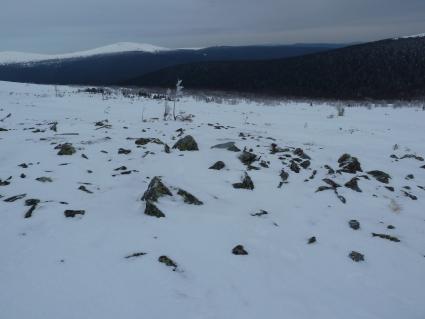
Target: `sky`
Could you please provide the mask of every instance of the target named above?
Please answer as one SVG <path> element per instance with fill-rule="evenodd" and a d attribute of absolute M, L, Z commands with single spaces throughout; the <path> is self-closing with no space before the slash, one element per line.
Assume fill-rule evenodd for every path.
<path fill-rule="evenodd" d="M 1 0 L 0 13 L 0 51 L 20 51 L 40 53 L 62 53 L 90 49 L 118 42 L 131 42 L 148 43 L 169 48 L 198 47 L 221 45 L 278 44 L 305 43 L 339 43 L 362 42 L 425 32 L 425 0 Z"/>

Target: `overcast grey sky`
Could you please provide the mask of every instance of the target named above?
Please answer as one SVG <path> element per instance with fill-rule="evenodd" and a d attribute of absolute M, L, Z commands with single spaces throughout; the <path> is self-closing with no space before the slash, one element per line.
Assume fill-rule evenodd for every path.
<path fill-rule="evenodd" d="M 21 51 L 45 53 L 58 53 L 76 51 L 124 41 L 147 43 L 168 47 L 194 47 L 218 45 L 265 44 L 280 44 L 306 42 L 347 42 L 366 41 L 425 32 L 425 0 L 1 0 L 0 13 L 0 51 Z"/>

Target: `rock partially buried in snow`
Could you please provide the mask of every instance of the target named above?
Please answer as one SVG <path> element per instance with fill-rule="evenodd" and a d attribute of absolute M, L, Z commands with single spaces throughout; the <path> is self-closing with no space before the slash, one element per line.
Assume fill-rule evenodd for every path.
<path fill-rule="evenodd" d="M 49 182 L 49 183 L 54 181 L 49 177 L 42 176 L 44 177 L 39 177 L 35 179 L 38 181 L 44 183 Z"/>
<path fill-rule="evenodd" d="M 253 190 L 254 188 L 254 184 L 252 180 L 249 175 L 245 172 L 244 177 L 242 181 L 243 182 L 238 183 L 234 183 L 233 186 L 236 189 L 244 189 Z"/>
<path fill-rule="evenodd" d="M 242 154 L 239 155 L 239 159 L 244 165 L 248 165 L 248 166 L 252 164 L 253 162 L 257 160 L 257 155 L 255 154 L 244 150 Z"/>
<path fill-rule="evenodd" d="M 389 179 L 391 179 L 391 176 L 388 174 L 382 171 L 376 170 L 371 171 L 367 172 L 368 174 L 373 176 L 376 180 L 382 183 L 387 184 L 389 183 Z"/>
<path fill-rule="evenodd" d="M 237 255 L 248 255 L 248 253 L 243 246 L 244 245 L 239 245 L 235 246 L 232 250 L 232 254 Z"/>
<path fill-rule="evenodd" d="M 65 210 L 64 213 L 65 217 L 69 218 L 73 218 L 78 215 L 83 215 L 85 214 L 85 210 Z"/>
<path fill-rule="evenodd" d="M 193 195 L 186 191 L 182 189 L 178 189 L 178 190 L 177 194 L 180 195 L 183 199 L 185 203 L 195 205 L 203 205 L 203 202 L 199 200 Z"/>
<path fill-rule="evenodd" d="M 351 180 L 344 184 L 344 186 L 353 190 L 357 192 L 361 192 L 363 191 L 359 188 L 358 183 L 359 178 L 355 177 L 351 179 Z"/>
<path fill-rule="evenodd" d="M 159 198 L 167 195 L 168 196 L 172 196 L 172 194 L 170 190 L 163 184 L 160 177 L 156 176 L 151 181 L 148 186 L 148 188 L 145 192 L 142 198 L 143 201 L 148 201 L 157 202 Z"/>
<path fill-rule="evenodd" d="M 209 168 L 209 169 L 220 170 L 224 168 L 225 167 L 225 163 L 221 161 L 218 161 L 215 163 L 210 167 Z"/>
<path fill-rule="evenodd" d="M 362 172 L 361 166 L 360 163 L 357 158 L 352 156 L 349 154 L 344 154 L 338 159 L 339 167 L 341 168 L 340 171 L 342 172 L 354 174 L 357 172 Z"/>
<path fill-rule="evenodd" d="M 57 155 L 74 155 L 72 154 L 76 153 L 76 149 L 74 148 L 72 144 L 68 143 L 67 143 L 60 145 L 60 149 Z"/>
<path fill-rule="evenodd" d="M 149 216 L 151 216 L 159 218 L 165 217 L 165 214 L 154 204 L 150 201 L 147 201 L 144 213 L 145 214 Z"/>
<path fill-rule="evenodd" d="M 241 151 L 237 146 L 236 148 L 235 142 L 228 142 L 226 143 L 218 144 L 211 147 L 213 149 L 224 149 L 230 151 L 236 152 L 240 152 Z"/>
<path fill-rule="evenodd" d="M 352 260 L 356 262 L 360 262 L 365 260 L 364 255 L 358 252 L 354 251 L 352 251 L 349 255 L 349 256 Z"/>
<path fill-rule="evenodd" d="M 197 143 L 194 138 L 190 135 L 188 135 L 183 138 L 179 140 L 174 144 L 173 149 L 177 149 L 181 151 L 198 151 L 199 149 Z"/>
<path fill-rule="evenodd" d="M 360 229 L 360 223 L 356 220 L 350 220 L 349 223 L 350 228 L 354 229 L 352 230 L 356 230 Z"/>
<path fill-rule="evenodd" d="M 169 267 L 172 267 L 174 272 L 176 270 L 178 266 L 177 263 L 167 256 L 163 255 L 164 256 L 160 256 L 158 259 L 159 262 L 164 264 Z"/>

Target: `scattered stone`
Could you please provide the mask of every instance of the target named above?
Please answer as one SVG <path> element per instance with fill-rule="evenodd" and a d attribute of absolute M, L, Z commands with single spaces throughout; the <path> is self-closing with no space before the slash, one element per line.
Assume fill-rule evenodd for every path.
<path fill-rule="evenodd" d="M 224 149 L 230 151 L 236 152 L 240 152 L 241 151 L 237 146 L 236 148 L 235 142 L 228 142 L 226 143 L 218 144 L 211 147 L 213 149 Z"/>
<path fill-rule="evenodd" d="M 335 189 L 340 187 L 342 186 L 332 180 L 327 178 L 324 179 L 322 179 L 326 184 L 330 185 L 332 189 Z"/>
<path fill-rule="evenodd" d="M 268 214 L 268 212 L 264 210 L 260 210 L 259 212 L 250 214 L 252 216 L 260 217 Z"/>
<path fill-rule="evenodd" d="M 130 255 L 123 257 L 126 259 L 135 258 L 133 257 L 138 257 L 146 255 L 146 253 L 142 252 L 136 252 L 138 253 L 134 253 Z"/>
<path fill-rule="evenodd" d="M 390 186 L 385 186 L 385 188 L 392 192 L 394 192 L 395 188 L 394 190 L 394 187 Z"/>
<path fill-rule="evenodd" d="M 33 213 L 37 206 L 37 203 L 32 205 L 31 206 L 27 212 L 25 213 L 24 218 L 31 218 Z"/>
<path fill-rule="evenodd" d="M 412 158 L 410 159 L 415 159 L 419 161 L 424 161 L 424 158 L 423 157 L 412 154 L 407 154 L 403 156 L 399 159 Z"/>
<path fill-rule="evenodd" d="M 5 199 L 4 201 L 7 202 L 14 202 L 23 198 L 27 195 L 25 194 L 21 194 L 19 195 L 13 196 Z"/>
<path fill-rule="evenodd" d="M 148 186 L 148 188 L 145 192 L 142 198 L 142 201 L 153 202 L 157 202 L 159 198 L 166 195 L 171 196 L 172 196 L 172 194 L 168 188 L 163 184 L 160 177 L 156 176 L 151 180 L 151 181 Z"/>
<path fill-rule="evenodd" d="M 74 148 L 72 144 L 68 143 L 66 143 L 61 145 L 60 144 L 60 149 L 57 155 L 71 155 L 75 153 L 76 153 L 76 149 Z"/>
<path fill-rule="evenodd" d="M 395 229 L 395 226 L 391 225 L 388 225 L 387 228 L 388 229 L 393 230 L 391 229 Z"/>
<path fill-rule="evenodd" d="M 298 173 L 300 172 L 300 169 L 298 165 L 295 161 L 292 160 L 291 163 L 290 168 L 293 172 Z"/>
<path fill-rule="evenodd" d="M 170 147 L 166 144 L 164 144 L 164 152 L 168 154 L 171 153 Z"/>
<path fill-rule="evenodd" d="M 11 178 L 10 176 L 8 179 L 3 181 L 3 180 L 0 179 L 0 186 L 6 186 L 10 185 L 9 179 L 10 180 Z"/>
<path fill-rule="evenodd" d="M 249 166 L 254 162 L 257 160 L 257 155 L 253 153 L 249 152 L 245 150 L 244 150 L 242 154 L 239 155 L 239 160 L 245 165 Z"/>
<path fill-rule="evenodd" d="M 9 130 L 8 129 L 2 128 L 0 126 L 0 132 L 4 132 Z"/>
<path fill-rule="evenodd" d="M 83 185 L 80 185 L 78 189 L 87 193 L 92 194 L 93 192 L 89 190 Z"/>
<path fill-rule="evenodd" d="M 26 178 L 26 176 L 23 172 L 20 176 L 20 178 Z"/>
<path fill-rule="evenodd" d="M 145 145 L 149 143 L 154 139 L 151 138 L 139 138 L 135 140 L 135 144 L 138 145 Z"/>
<path fill-rule="evenodd" d="M 316 242 L 317 242 L 317 241 L 316 237 L 312 236 L 314 237 L 310 237 L 308 240 L 308 244 L 312 244 Z"/>
<path fill-rule="evenodd" d="M 305 153 L 301 148 L 296 148 L 293 152 L 293 154 L 297 156 L 302 158 L 303 159 L 309 160 L 312 158 L 306 154 Z"/>
<path fill-rule="evenodd" d="M 116 171 L 123 170 L 127 170 L 127 167 L 126 166 L 123 166 L 119 167 L 113 170 Z"/>
<path fill-rule="evenodd" d="M 218 161 L 215 163 L 210 167 L 209 168 L 209 169 L 220 170 L 224 168 L 225 167 L 225 163 L 221 161 Z"/>
<path fill-rule="evenodd" d="M 245 172 L 245 173 L 244 177 L 241 183 L 234 183 L 233 186 L 236 189 L 244 189 L 253 190 L 254 188 L 254 184 L 252 180 L 249 175 Z"/>
<path fill-rule="evenodd" d="M 362 172 L 361 166 L 360 163 L 357 158 L 352 156 L 349 154 L 344 154 L 338 159 L 339 167 L 341 168 L 340 171 L 342 172 L 354 174 L 357 172 Z"/>
<path fill-rule="evenodd" d="M 360 262 L 365 260 L 364 255 L 358 252 L 354 251 L 352 251 L 349 255 L 349 256 L 352 260 L 356 262 Z"/>
<path fill-rule="evenodd" d="M 349 223 L 350 228 L 354 229 L 352 230 L 356 230 L 360 229 L 360 223 L 356 220 L 350 220 Z"/>
<path fill-rule="evenodd" d="M 177 271 L 176 270 L 178 266 L 176 262 L 175 262 L 170 258 L 164 255 L 162 257 L 161 255 L 158 259 L 159 262 L 164 264 L 169 267 L 173 267 L 173 271 Z"/>
<path fill-rule="evenodd" d="M 45 176 L 36 178 L 37 181 L 44 183 L 49 182 L 49 183 L 54 181 L 49 177 L 43 177 Z"/>
<path fill-rule="evenodd" d="M 319 186 L 315 192 L 318 193 L 316 192 L 321 192 L 327 190 L 334 190 L 334 188 L 329 186 L 320 186 L 320 188 Z"/>
<path fill-rule="evenodd" d="M 145 214 L 149 216 L 157 217 L 158 218 L 165 217 L 165 214 L 155 205 L 150 201 L 146 201 L 146 205 L 144 213 Z"/>
<path fill-rule="evenodd" d="M 388 174 L 384 172 L 378 170 L 375 170 L 367 172 L 368 174 L 373 176 L 376 180 L 382 183 L 387 184 L 389 183 L 389 179 L 391 179 L 391 176 Z"/>
<path fill-rule="evenodd" d="M 28 168 L 28 165 L 25 163 L 21 163 L 23 164 L 19 164 L 18 166 L 24 168 Z"/>
<path fill-rule="evenodd" d="M 36 205 L 40 203 L 40 200 L 38 199 L 29 199 L 25 200 L 25 206 L 31 206 Z"/>
<path fill-rule="evenodd" d="M 73 218 L 77 215 L 83 215 L 85 214 L 85 210 L 65 210 L 64 213 L 65 217 L 69 218 Z"/>
<path fill-rule="evenodd" d="M 412 174 L 408 174 L 405 178 L 406 180 L 410 180 L 414 179 L 414 175 Z"/>
<path fill-rule="evenodd" d="M 81 154 L 81 157 L 85 159 L 89 159 L 88 158 L 85 154 Z"/>
<path fill-rule="evenodd" d="M 237 255 L 248 255 L 248 252 L 244 249 L 243 245 L 239 245 L 235 246 L 232 250 L 232 254 Z"/>
<path fill-rule="evenodd" d="M 189 135 L 185 136 L 185 137 L 180 139 L 174 144 L 173 149 L 177 149 L 181 151 L 198 151 L 199 149 L 197 143 L 193 137 Z"/>
<path fill-rule="evenodd" d="M 306 160 L 302 162 L 301 161 L 300 165 L 302 168 L 307 169 L 309 166 L 310 168 L 311 163 L 310 160 Z"/>
<path fill-rule="evenodd" d="M 412 194 L 402 190 L 401 192 L 407 197 L 408 197 L 413 200 L 417 200 L 417 196 L 416 196 Z"/>
<path fill-rule="evenodd" d="M 396 237 L 389 235 L 386 234 L 372 233 L 372 237 L 378 237 L 380 238 L 389 240 L 395 242 L 400 242 L 400 240 Z"/>
<path fill-rule="evenodd" d="M 330 175 L 335 174 L 335 170 L 328 165 L 324 165 L 324 167 L 328 170 L 328 174 Z"/>
<path fill-rule="evenodd" d="M 269 164 L 271 163 L 263 160 L 260 162 L 260 166 L 264 168 L 269 168 Z"/>
<path fill-rule="evenodd" d="M 353 190 L 357 192 L 361 192 L 363 191 L 359 188 L 358 183 L 359 178 L 355 177 L 354 177 L 344 185 L 344 186 Z"/>
<path fill-rule="evenodd" d="M 199 200 L 193 195 L 186 191 L 182 189 L 178 189 L 178 190 L 177 194 L 181 196 L 183 198 L 184 202 L 188 204 L 199 205 L 203 205 L 203 202 Z"/>
<path fill-rule="evenodd" d="M 118 153 L 119 154 L 123 154 L 127 155 L 127 154 L 131 153 L 131 150 L 129 149 L 119 148 Z"/>
<path fill-rule="evenodd" d="M 344 196 L 340 195 L 335 191 L 336 194 L 338 199 L 344 204 L 346 203 L 346 200 Z"/>

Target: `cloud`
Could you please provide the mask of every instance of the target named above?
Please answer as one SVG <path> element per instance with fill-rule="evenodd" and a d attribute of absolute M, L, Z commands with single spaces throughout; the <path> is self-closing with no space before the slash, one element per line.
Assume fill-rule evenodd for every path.
<path fill-rule="evenodd" d="M 425 1 L 418 0 L 285 0 L 126 0 L 3 0 L 0 12 L 0 50 L 18 50 L 49 53 L 74 51 L 123 41 L 146 42 L 167 47 L 190 47 L 226 44 L 284 43 L 303 42 L 342 42 L 365 41 L 401 35 L 425 32 Z"/>

